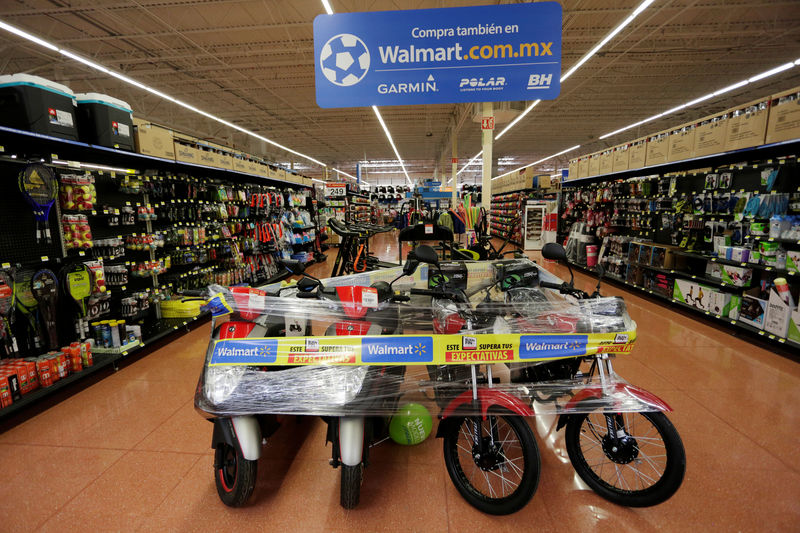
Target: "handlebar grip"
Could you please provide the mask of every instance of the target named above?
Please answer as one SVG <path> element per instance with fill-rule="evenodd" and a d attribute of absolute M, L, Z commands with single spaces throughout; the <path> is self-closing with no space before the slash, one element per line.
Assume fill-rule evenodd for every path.
<path fill-rule="evenodd" d="M 426 289 L 419 289 L 411 288 L 410 293 L 414 295 L 433 296 L 438 296 L 442 294 L 438 292 Z"/>
<path fill-rule="evenodd" d="M 410 297 L 409 296 L 401 295 L 395 295 L 392 297 L 392 301 L 399 302 L 405 302 L 410 301 Z"/>
<path fill-rule="evenodd" d="M 558 290 L 562 290 L 563 288 L 563 284 L 560 284 L 552 283 L 544 281 L 540 281 L 538 285 L 542 288 L 546 288 Z"/>
<path fill-rule="evenodd" d="M 317 294 L 316 291 L 312 292 L 304 292 L 300 291 L 295 295 L 299 298 L 317 298 Z"/>

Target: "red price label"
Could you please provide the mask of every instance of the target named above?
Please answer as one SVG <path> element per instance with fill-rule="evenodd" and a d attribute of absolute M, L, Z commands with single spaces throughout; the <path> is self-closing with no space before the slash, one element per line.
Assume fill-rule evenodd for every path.
<path fill-rule="evenodd" d="M 482 130 L 493 130 L 494 128 L 494 117 L 483 117 L 482 119 L 481 126 Z"/>

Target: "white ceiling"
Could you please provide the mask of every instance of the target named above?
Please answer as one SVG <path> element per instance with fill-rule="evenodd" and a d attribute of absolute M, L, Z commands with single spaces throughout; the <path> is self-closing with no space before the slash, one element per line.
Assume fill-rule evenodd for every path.
<path fill-rule="evenodd" d="M 0 3 L 0 19 L 96 61 L 188 103 L 353 174 L 356 161 L 395 158 L 371 108 L 321 109 L 315 103 L 312 27 L 313 17 L 325 12 L 319 0 L 5 0 Z M 800 57 L 800 3 L 796 0 L 658 0 L 564 83 L 558 100 L 543 102 L 494 145 L 495 169 L 500 173 L 580 143 L 582 149 L 542 166 L 561 168 L 570 156 L 594 151 L 800 84 L 800 67 L 710 100 L 677 114 L 599 142 L 596 137 Z M 7 33 L 3 34 L 0 74 L 26 72 L 64 83 L 77 92 L 103 92 L 130 102 L 135 115 L 283 162 L 292 161 L 286 153 Z M 450 173 L 450 134 L 455 128 L 462 164 L 480 150 L 480 127 L 472 121 L 470 105 L 433 105 L 380 108 L 410 173 L 430 175 L 438 162 Z M 564 72 L 634 10 L 641 0 L 565 0 L 563 4 L 563 64 Z M 383 0 L 331 0 L 335 12 L 481 5 L 491 1 Z M 295 157 L 300 172 L 319 178 L 324 170 Z M 399 174 L 372 174 L 370 182 L 404 182 Z M 462 174 L 470 182 L 479 176 L 480 166 Z"/>

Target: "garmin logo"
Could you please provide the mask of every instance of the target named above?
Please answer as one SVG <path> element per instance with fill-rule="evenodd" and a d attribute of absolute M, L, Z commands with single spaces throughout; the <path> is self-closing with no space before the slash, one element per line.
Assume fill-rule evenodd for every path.
<path fill-rule="evenodd" d="M 438 90 L 436 82 L 432 75 L 429 75 L 428 79 L 424 81 L 409 83 L 395 83 L 387 84 L 383 83 L 378 85 L 377 89 L 379 94 L 408 94 L 438 92 Z"/>

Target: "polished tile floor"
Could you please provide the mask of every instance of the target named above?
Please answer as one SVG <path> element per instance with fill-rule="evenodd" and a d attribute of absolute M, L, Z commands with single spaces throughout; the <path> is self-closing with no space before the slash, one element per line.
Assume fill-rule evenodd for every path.
<path fill-rule="evenodd" d="M 230 510 L 218 500 L 212 476 L 211 425 L 194 412 L 192 399 L 210 329 L 205 325 L 0 435 L 0 532 L 31 531 L 419 531 L 627 531 L 800 531 L 800 364 L 624 290 L 606 284 L 604 294 L 625 296 L 630 314 L 638 323 L 639 339 L 634 353 L 616 358 L 616 370 L 628 380 L 663 397 L 675 410 L 669 415 L 684 440 L 688 467 L 683 485 L 673 498 L 655 508 L 624 508 L 606 501 L 578 482 L 564 450 L 563 431 L 556 434 L 551 416 L 531 422 L 537 431 L 542 461 L 541 482 L 534 498 L 521 512 L 505 517 L 485 516 L 464 503 L 448 479 L 441 452 L 441 443 L 432 438 L 415 448 L 383 443 L 372 454 L 358 509 L 345 512 L 338 504 L 339 473 L 327 464 L 331 449 L 324 447 L 324 426 L 319 419 L 289 420 L 267 444 L 259 465 L 258 485 L 249 507 Z M 396 240 L 389 234 L 377 237 L 374 250 L 390 261 L 397 258 Z M 332 256 L 326 264 L 314 265 L 312 272 L 324 277 L 333 265 Z M 586 288 L 594 284 L 589 277 L 576 272 L 576 282 Z M 555 274 L 566 277 L 566 268 L 547 264 Z"/>

